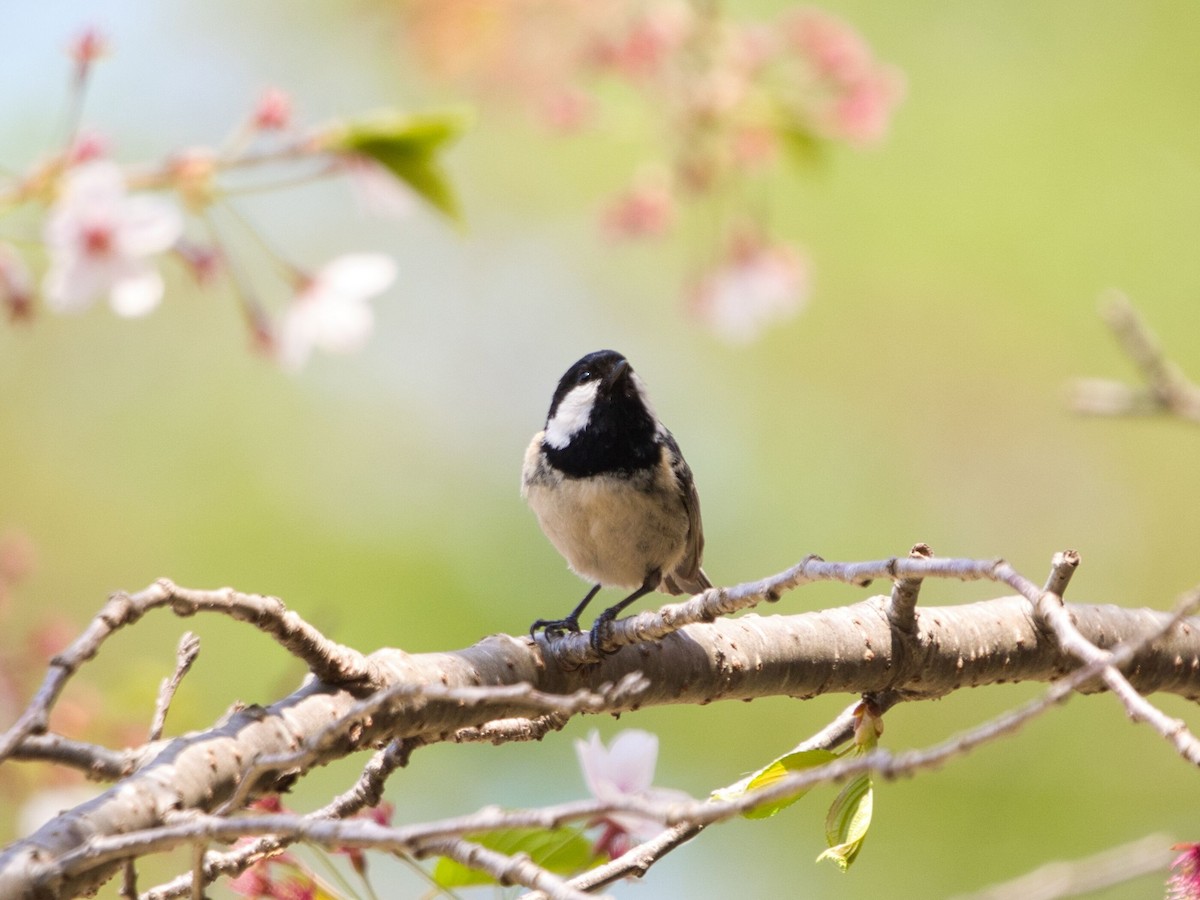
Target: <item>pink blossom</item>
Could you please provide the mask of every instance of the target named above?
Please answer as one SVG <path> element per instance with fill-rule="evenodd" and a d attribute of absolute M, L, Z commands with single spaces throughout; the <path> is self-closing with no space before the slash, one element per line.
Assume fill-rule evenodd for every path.
<path fill-rule="evenodd" d="M 761 170 L 774 163 L 779 156 L 779 142 L 775 129 L 767 125 L 751 125 L 737 129 L 732 136 L 732 151 L 735 162 L 739 165 L 751 170 Z"/>
<path fill-rule="evenodd" d="M 180 240 L 174 248 L 176 254 L 183 262 L 199 286 L 205 287 L 213 285 L 222 271 L 225 263 L 218 247 Z"/>
<path fill-rule="evenodd" d="M 716 334 L 733 343 L 748 343 L 758 338 L 766 327 L 775 322 L 793 316 L 806 303 L 808 290 L 808 269 L 806 261 L 794 248 L 781 244 L 770 244 L 758 237 L 743 235 L 734 239 L 726 263 L 702 279 L 694 294 L 692 302 L 695 312 Z"/>
<path fill-rule="evenodd" d="M 593 797 L 601 801 L 615 801 L 630 797 L 669 802 L 689 800 L 683 792 L 653 787 L 659 740 L 654 734 L 642 730 L 628 729 L 617 735 L 607 747 L 601 742 L 598 732 L 593 730 L 586 741 L 576 740 L 575 747 L 586 784 Z M 632 814 L 616 813 L 606 816 L 601 823 L 606 828 L 596 847 L 597 851 L 613 858 L 621 855 L 635 843 L 653 838 L 665 829 L 661 823 Z"/>
<path fill-rule="evenodd" d="M 99 295 L 108 294 L 113 309 L 121 316 L 141 316 L 153 310 L 161 301 L 165 284 L 149 258 L 170 248 L 182 234 L 182 216 L 174 206 L 158 198 L 141 195 L 127 196 L 123 173 L 115 163 L 98 159 L 68 171 L 59 198 L 51 210 L 44 229 L 44 238 L 51 260 L 43 285 L 46 302 L 55 312 L 78 312 L 90 306 Z"/>
<path fill-rule="evenodd" d="M 868 44 L 854 28 L 840 18 L 816 9 L 804 9 L 793 14 L 784 22 L 783 30 L 791 46 L 806 58 L 819 75 L 838 81 L 846 81 L 855 79 L 873 65 L 873 57 Z"/>
<path fill-rule="evenodd" d="M 85 80 L 93 63 L 109 52 L 109 43 L 107 37 L 95 26 L 87 28 L 73 38 L 68 47 L 68 53 L 75 64 L 75 72 L 74 76 L 77 83 Z"/>
<path fill-rule="evenodd" d="M 356 818 L 368 820 L 382 827 L 390 827 L 394 813 L 394 804 L 383 802 L 375 806 L 360 810 L 355 816 Z M 346 855 L 356 872 L 365 877 L 367 869 L 367 858 L 362 847 L 338 847 L 333 852 Z"/>
<path fill-rule="evenodd" d="M 819 124 L 830 137 L 841 138 L 859 146 L 873 143 L 884 137 L 893 109 L 904 94 L 903 78 L 897 70 L 876 61 L 868 44 L 849 24 L 824 12 L 808 9 L 797 13 L 785 22 L 784 29 L 789 43 L 807 62 L 815 74 L 822 99 L 815 103 Z"/>
<path fill-rule="evenodd" d="M 294 372 L 302 367 L 314 348 L 337 353 L 351 352 L 361 347 L 369 336 L 374 324 L 374 313 L 366 301 L 386 290 L 396 280 L 397 272 L 394 260 L 381 254 L 359 253 L 340 256 L 329 262 L 305 283 L 285 311 L 280 328 L 278 351 L 280 363 Z"/>
<path fill-rule="evenodd" d="M 576 133 L 588 125 L 595 116 L 595 101 L 590 95 L 578 89 L 565 86 L 552 92 L 541 100 L 538 106 L 540 116 L 544 124 L 553 131 L 560 134 L 571 134 Z"/>
<path fill-rule="evenodd" d="M 270 896 L 276 900 L 313 900 L 317 895 L 318 887 L 314 879 L 306 873 L 301 873 L 287 878 L 280 882 L 276 882 Z"/>
<path fill-rule="evenodd" d="M 109 141 L 107 137 L 97 132 L 91 131 L 84 131 L 76 136 L 73 142 L 68 155 L 68 160 L 71 165 L 76 166 L 107 156 L 109 151 Z"/>
<path fill-rule="evenodd" d="M 660 71 L 669 56 L 683 44 L 692 30 L 694 14 L 687 3 L 674 0 L 674 2 L 662 2 L 631 22 L 627 30 L 615 39 L 599 39 L 593 47 L 592 59 L 600 67 L 613 69 L 632 80 L 651 77 Z"/>
<path fill-rule="evenodd" d="M 894 108 L 903 95 L 903 81 L 897 72 L 887 67 L 874 67 L 846 85 L 836 97 L 826 114 L 825 126 L 831 135 L 842 138 L 860 146 L 878 142 L 885 134 Z"/>
<path fill-rule="evenodd" d="M 282 130 L 288 127 L 291 121 L 292 103 L 290 95 L 281 89 L 272 87 L 265 90 L 260 97 L 255 107 L 252 117 L 253 126 L 260 130 Z"/>
<path fill-rule="evenodd" d="M 1200 900 L 1200 844 L 1176 844 L 1173 849 L 1184 851 L 1171 863 L 1172 874 L 1167 882 L 1167 900 Z"/>
<path fill-rule="evenodd" d="M 605 234 L 611 238 L 630 238 L 658 236 L 666 232 L 673 222 L 675 213 L 675 200 L 665 177 L 646 177 L 609 203 L 602 214 L 602 224 Z"/>
<path fill-rule="evenodd" d="M 231 880 L 228 885 L 229 889 L 235 893 L 246 897 L 255 898 L 272 897 L 274 890 L 274 883 L 271 878 L 270 860 L 263 860 L 258 861 Z"/>

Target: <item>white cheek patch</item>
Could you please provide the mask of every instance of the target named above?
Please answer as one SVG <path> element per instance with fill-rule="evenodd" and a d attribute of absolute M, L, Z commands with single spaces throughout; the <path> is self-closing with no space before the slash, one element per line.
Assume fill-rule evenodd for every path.
<path fill-rule="evenodd" d="M 546 425 L 544 442 L 557 449 L 563 449 L 568 445 L 572 437 L 587 426 L 599 386 L 599 381 L 594 381 L 573 388 L 560 402 L 553 416 Z"/>
<path fill-rule="evenodd" d="M 657 417 L 653 406 L 650 400 L 643 380 L 635 373 L 631 373 L 630 377 L 635 387 L 643 406 L 653 419 L 657 421 Z"/>

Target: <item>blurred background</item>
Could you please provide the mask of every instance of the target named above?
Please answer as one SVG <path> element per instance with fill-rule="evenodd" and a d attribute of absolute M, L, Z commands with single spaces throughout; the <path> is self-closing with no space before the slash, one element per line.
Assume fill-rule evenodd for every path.
<path fill-rule="evenodd" d="M 831 142 L 810 163 L 783 162 L 735 191 L 681 205 L 666 233 L 628 241 L 604 226 L 613 197 L 668 151 L 650 106 L 631 88 L 603 88 L 589 128 L 555 128 L 429 55 L 438 35 L 467 48 L 480 36 L 408 2 L 110 2 L 31 5 L 0 33 L 0 162 L 20 173 L 53 147 L 65 112 L 71 36 L 96 25 L 112 44 L 88 87 L 85 123 L 105 132 L 119 161 L 151 160 L 222 139 L 270 85 L 290 92 L 296 116 L 313 123 L 376 108 L 471 107 L 475 123 L 445 158 L 467 222 L 461 230 L 419 205 L 403 220 L 368 215 L 339 183 L 249 197 L 243 212 L 290 259 L 311 268 L 344 251 L 385 251 L 399 262 L 397 284 L 375 302 L 376 332 L 358 355 L 317 357 L 293 375 L 255 353 L 228 288 L 201 289 L 170 264 L 164 305 L 144 320 L 118 320 L 103 303 L 82 315 L 0 325 L 0 534 L 28 571 L 4 599 L 0 653 L 29 673 L 3 693 L 4 724 L 28 698 L 48 652 L 75 635 L 114 589 L 139 589 L 156 578 L 275 594 L 334 639 L 361 649 L 448 650 L 567 611 L 583 592 L 517 495 L 521 457 L 563 370 L 584 352 L 610 346 L 628 355 L 691 461 L 703 499 L 708 571 L 719 584 L 765 576 L 813 552 L 839 561 L 888 557 L 925 540 L 942 556 L 1005 557 L 1038 581 L 1058 549 L 1077 548 L 1084 558 L 1068 600 L 1163 608 L 1200 579 L 1197 429 L 1173 420 L 1087 420 L 1065 409 L 1065 384 L 1081 374 L 1136 379 L 1095 312 L 1102 291 L 1125 290 L 1185 370 L 1200 376 L 1200 7 L 1180 2 L 827 3 L 901 79 L 902 95 L 877 141 Z M 947 896 L 1156 832 L 1196 841 L 1197 776 L 1149 729 L 1131 726 L 1115 699 L 1079 696 L 1014 737 L 916 778 L 877 787 L 872 833 L 849 875 L 821 862 L 829 788 L 770 820 L 717 827 L 656 866 L 644 887 L 618 886 L 617 896 Z M 482 806 L 554 803 L 585 795 L 572 740 L 638 726 L 660 735 L 657 783 L 702 796 L 792 747 L 854 698 L 642 710 L 620 720 L 579 720 L 534 746 L 425 748 L 389 784 L 398 823 L 470 811 Z M 168 733 L 203 727 L 235 701 L 268 703 L 295 687 L 303 671 L 253 629 L 206 617 L 183 621 L 161 612 L 113 639 L 68 693 L 58 727 L 104 742 L 140 740 L 181 631 L 198 631 L 203 649 L 168 719 Z M 741 342 L 696 312 L 695 283 L 735 219 L 747 211 L 803 259 L 796 309 Z M 924 747 L 1040 692 L 1021 685 L 975 690 L 889 712 L 884 747 Z M 0 835 L 13 835 L 15 810 L 48 781 L 42 770 L 8 767 Z M 349 783 L 362 759 L 316 773 L 287 802 L 306 811 Z M 864 591 L 817 584 L 786 596 L 770 615 L 854 603 Z M 417 896 L 427 887 L 393 862 L 371 862 L 383 896 Z M 920 602 L 935 606 L 996 595 L 988 586 L 928 583 Z M 773 1 L 721 4 L 730 21 L 778 22 L 790 7 Z M 1158 896 L 1163 879 L 1154 876 L 1101 896 Z M 11 240 L 37 238 L 27 221 L 3 232 Z M 1192 717 L 1190 704 L 1162 696 L 1167 712 Z"/>

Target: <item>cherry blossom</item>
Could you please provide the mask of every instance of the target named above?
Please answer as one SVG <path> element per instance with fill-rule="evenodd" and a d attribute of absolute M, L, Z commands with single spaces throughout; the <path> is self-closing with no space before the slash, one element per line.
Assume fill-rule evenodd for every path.
<path fill-rule="evenodd" d="M 1200 896 L 1200 844 L 1178 844 L 1172 848 L 1183 851 L 1171 864 L 1172 873 L 1167 883 L 1167 900 L 1198 900 Z"/>
<path fill-rule="evenodd" d="M 303 366 L 314 348 L 336 353 L 352 352 L 364 344 L 373 328 L 374 313 L 366 301 L 386 290 L 397 278 L 395 261 L 383 254 L 355 253 L 337 257 L 329 262 L 304 283 L 286 310 L 281 323 L 277 350 L 279 360 L 284 367 L 296 371 Z"/>
<path fill-rule="evenodd" d="M 184 220 L 176 207 L 161 199 L 142 195 L 128 196 L 122 170 L 112 161 L 96 160 L 74 168 L 65 176 L 60 196 L 50 211 L 43 234 L 51 262 L 42 286 L 46 302 L 56 312 L 77 312 L 86 309 L 101 295 L 107 293 L 112 307 L 119 315 L 133 317 L 147 314 L 160 303 L 164 290 L 163 280 L 149 258 L 170 248 L 182 234 Z"/>
<path fill-rule="evenodd" d="M 292 103 L 291 96 L 286 92 L 278 88 L 271 87 L 266 89 L 260 96 L 252 115 L 252 122 L 255 128 L 266 131 L 278 131 L 290 127 L 292 115 Z"/>
<path fill-rule="evenodd" d="M 613 239 L 645 237 L 662 235 L 671 227 L 675 216 L 675 198 L 666 174 L 657 171 L 643 175 L 631 188 L 613 199 L 605 208 L 602 218 L 602 228 L 607 237 Z"/>
<path fill-rule="evenodd" d="M 575 740 L 575 747 L 584 778 L 590 792 L 597 800 L 610 801 L 630 797 L 669 802 L 690 799 L 682 792 L 653 786 L 658 750 L 658 737 L 652 733 L 636 729 L 628 729 L 617 735 L 606 748 L 595 729 L 590 733 L 587 741 Z M 631 814 L 615 813 L 602 820 L 605 830 L 596 845 L 596 852 L 615 859 L 636 843 L 651 839 L 664 830 L 662 823 Z"/>
<path fill-rule="evenodd" d="M 757 236 L 743 235 L 735 238 L 725 264 L 702 279 L 692 298 L 693 310 L 719 336 L 733 343 L 748 343 L 756 339 L 768 325 L 794 315 L 806 303 L 808 291 L 808 267 L 806 261 L 794 248 L 784 244 L 769 244 Z"/>
<path fill-rule="evenodd" d="M 93 63 L 109 52 L 109 42 L 105 34 L 95 27 L 88 27 L 74 37 L 67 48 L 68 54 L 75 64 L 75 71 L 74 76 L 77 83 L 84 81 Z"/>
<path fill-rule="evenodd" d="M 877 142 L 885 135 L 893 110 L 904 94 L 904 79 L 899 71 L 876 60 L 865 40 L 849 24 L 834 16 L 817 10 L 805 9 L 784 21 L 784 31 L 791 47 L 806 59 L 823 86 L 825 97 L 815 102 L 817 123 L 828 136 L 862 146 Z"/>
<path fill-rule="evenodd" d="M 897 72 L 887 67 L 876 67 L 846 84 L 825 115 L 824 126 L 831 135 L 842 138 L 854 145 L 861 146 L 877 143 L 885 136 L 893 110 L 904 94 L 904 82 Z"/>

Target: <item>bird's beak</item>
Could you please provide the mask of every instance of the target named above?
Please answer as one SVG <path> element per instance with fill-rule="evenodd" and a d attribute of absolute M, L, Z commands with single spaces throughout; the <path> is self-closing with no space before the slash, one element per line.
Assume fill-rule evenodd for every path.
<path fill-rule="evenodd" d="M 611 390 L 623 377 L 625 377 L 631 370 L 627 360 L 622 359 L 615 365 L 605 381 L 605 387 Z"/>

